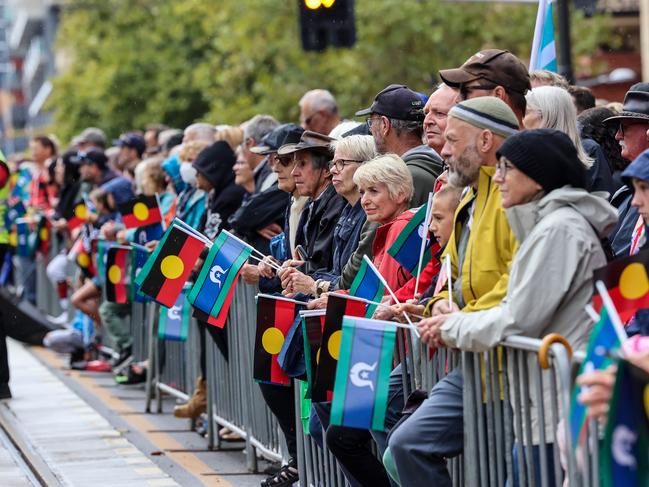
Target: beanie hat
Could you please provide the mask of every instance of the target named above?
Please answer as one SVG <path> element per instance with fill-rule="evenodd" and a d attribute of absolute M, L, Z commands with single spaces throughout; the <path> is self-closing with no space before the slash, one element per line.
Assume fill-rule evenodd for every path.
<path fill-rule="evenodd" d="M 504 102 L 500 98 L 489 96 L 487 97 L 479 97 L 463 101 L 456 105 L 449 111 L 448 116 L 459 119 L 476 127 L 489 130 L 496 134 L 506 138 L 518 132 L 519 128 L 519 122 L 511 108 Z"/>
<path fill-rule="evenodd" d="M 214 143 L 201 151 L 193 162 L 193 167 L 207 179 L 215 189 L 220 188 L 224 182 L 228 182 L 231 175 L 233 178 L 232 168 L 236 161 L 236 157 L 229 144 L 225 141 L 221 140 Z"/>
<path fill-rule="evenodd" d="M 563 132 L 553 129 L 543 128 L 523 131 L 506 139 L 495 155 L 500 159 L 503 155 L 517 168 L 539 184 L 547 193 L 566 185 L 578 188 L 586 188 L 587 182 L 587 172 L 585 167 L 578 157 L 577 151 L 571 139 Z"/>

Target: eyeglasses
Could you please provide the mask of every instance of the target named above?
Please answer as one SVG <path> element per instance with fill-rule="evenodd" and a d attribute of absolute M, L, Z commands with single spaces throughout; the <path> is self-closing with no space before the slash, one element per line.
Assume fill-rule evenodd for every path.
<path fill-rule="evenodd" d="M 293 163 L 294 163 L 294 159 L 292 155 L 288 156 L 281 156 L 275 155 L 273 161 L 274 163 L 279 165 L 283 167 L 287 167 Z"/>
<path fill-rule="evenodd" d="M 360 163 L 364 162 L 359 160 L 345 159 L 337 159 L 329 162 L 329 170 L 335 169 L 339 172 L 343 170 L 345 166 L 349 165 L 353 163 Z"/>
<path fill-rule="evenodd" d="M 469 85 L 461 84 L 459 89 L 460 95 L 461 100 L 466 100 L 471 92 L 479 90 L 489 91 L 494 89 L 497 86 L 493 84 L 473 85 Z"/>
<path fill-rule="evenodd" d="M 366 122 L 369 130 L 370 129 L 371 131 L 372 126 L 376 123 L 382 119 L 380 117 L 374 118 L 370 118 L 372 117 L 368 118 L 367 118 Z"/>
<path fill-rule="evenodd" d="M 619 125 L 619 130 L 623 138 L 625 135 L 625 130 L 632 126 L 637 125 L 646 125 L 646 122 L 638 121 L 640 122 L 621 122 Z"/>
<path fill-rule="evenodd" d="M 505 178 L 508 171 L 509 170 L 515 168 L 515 166 L 507 161 L 502 161 L 501 159 L 496 165 L 496 172 L 500 173 L 500 175 L 504 178 Z"/>

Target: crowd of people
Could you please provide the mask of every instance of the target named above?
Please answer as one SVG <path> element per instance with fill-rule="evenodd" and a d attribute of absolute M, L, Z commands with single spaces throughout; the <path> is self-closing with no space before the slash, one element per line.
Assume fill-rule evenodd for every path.
<path fill-rule="evenodd" d="M 62 330 L 42 330 L 42 342 L 58 351 L 71 353 L 71 366 L 89 370 L 118 372 L 120 382 L 134 383 L 145 379 L 147 363 L 128 363 L 133 340 L 129 330 L 130 305 L 104 300 L 102 276 L 84 273 L 70 280 L 70 248 L 86 235 L 155 248 L 161 235 L 125 229 L 117 207 L 139 194 L 157 196 L 165 222 L 178 218 L 213 241 L 225 228 L 268 257 L 259 262 L 250 260 L 240 272 L 245 285 L 307 303 L 310 309 L 325 308 L 331 293 L 348 291 L 367 255 L 399 300 L 397 305 L 387 293 L 374 318 L 400 321 L 405 311 L 415 323 L 423 342 L 433 349 L 444 347 L 466 351 L 486 351 L 513 334 L 540 339 L 550 333 L 562 334 L 574 349 L 584 349 L 594 323 L 585 308 L 593 298 L 593 272 L 611 260 L 636 253 L 645 247 L 649 210 L 649 83 L 632 85 L 622 105 L 597 106 L 589 89 L 570 85 L 559 74 L 543 71 L 529 73 L 524 63 L 507 50 L 487 49 L 472 56 L 459 67 L 439 71 L 440 85 L 427 95 L 393 83 L 379 92 L 368 108 L 343 107 L 362 121 L 343 120 L 333 94 L 323 89 L 310 90 L 299 101 L 300 125 L 259 114 L 237 126 L 196 123 L 181 130 L 153 124 L 142 131 L 126 132 L 110 144 L 100 128 L 86 128 L 61 152 L 55 139 L 44 135 L 32 138 L 28 157 L 11 156 L 7 162 L 10 173 L 31 175 L 24 192 L 25 220 L 34 229 L 44 214 L 63 246 L 62 253 L 49 257 L 47 275 L 57 289 L 62 315 L 49 320 L 66 327 Z M 437 382 L 417 410 L 405 416 L 402 374 L 399 365 L 391 373 L 385 430 L 359 430 L 330 424 L 331 403 L 313 403 L 309 430 L 321 447 L 331 450 L 351 485 L 376 486 L 452 485 L 446 460 L 463 452 L 463 376 L 459 367 Z M 289 461 L 261 484 L 266 487 L 290 485 L 298 480 L 296 415 L 293 385 L 258 384 L 286 439 Z M 417 277 L 388 252 L 419 207 L 426 204 L 433 192 L 429 230 L 433 256 Z M 226 330 L 199 320 L 201 373 L 189 402 L 174 408 L 177 417 L 196 417 L 206 411 L 206 347 L 211 339 L 227 359 Z M 11 227 L 0 232 L 3 253 L 14 253 L 13 286 L 23 300 L 36 302 L 34 256 L 22 255 L 7 243 Z M 613 370 L 585 373 L 579 383 L 590 386 L 580 397 L 594 415 L 605 416 L 614 380 Z M 93 360 L 93 342 L 79 325 L 88 317 L 94 324 L 95 336 L 108 335 L 118 352 L 112 360 Z M 293 378 L 305 373 L 304 355 L 293 349 L 280 365 Z M 452 266 L 452 289 L 439 286 L 440 267 L 448 255 Z M 627 328 L 628 334 L 648 335 L 648 322 L 640 312 Z M 0 367 L 0 395 L 9 397 L 7 359 Z M 649 370 L 646 341 L 633 359 Z M 13 204 L 15 181 L 5 187 L 5 213 Z M 71 225 L 81 201 L 87 214 L 81 227 Z M 73 327 L 68 322 L 70 306 L 78 312 Z"/>

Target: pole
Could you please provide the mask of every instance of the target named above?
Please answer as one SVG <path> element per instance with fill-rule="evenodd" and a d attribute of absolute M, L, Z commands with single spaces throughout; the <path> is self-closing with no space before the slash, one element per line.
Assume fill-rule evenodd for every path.
<path fill-rule="evenodd" d="M 568 0 L 556 0 L 557 4 L 557 11 L 559 34 L 559 53 L 558 57 L 559 65 L 559 73 L 561 74 L 570 82 L 574 82 L 571 49 L 570 26 L 570 17 Z"/>
<path fill-rule="evenodd" d="M 642 81 L 646 82 L 649 81 L 649 3 L 645 0 L 640 0 L 639 5 L 640 14 L 639 18 L 640 22 L 640 29 L 641 49 L 640 49 L 642 60 Z"/>

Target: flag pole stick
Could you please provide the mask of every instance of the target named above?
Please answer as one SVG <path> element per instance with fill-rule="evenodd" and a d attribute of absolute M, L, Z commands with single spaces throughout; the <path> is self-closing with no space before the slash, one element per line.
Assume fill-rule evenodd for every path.
<path fill-rule="evenodd" d="M 599 316 L 591 304 L 587 304 L 585 307 L 585 310 L 593 322 L 597 323 L 598 322 L 600 318 Z"/>
<path fill-rule="evenodd" d="M 452 295 L 452 281 L 451 264 L 450 255 L 446 253 L 445 260 L 446 270 L 448 278 L 447 279 L 449 298 L 449 309 L 452 309 L 453 300 Z"/>
<path fill-rule="evenodd" d="M 161 221 L 160 223 L 162 227 L 163 231 L 166 231 L 166 226 L 164 218 L 164 216 L 161 209 L 160 197 L 158 192 L 155 193 L 156 202 L 158 206 L 158 210 L 160 213 L 161 217 Z"/>
<path fill-rule="evenodd" d="M 390 308 L 391 306 L 384 303 L 370 300 L 363 298 L 342 293 L 332 293 L 336 295 L 344 297 L 348 299 L 356 300 L 364 302 L 370 304 L 377 305 L 377 307 Z M 411 316 L 420 319 L 424 319 L 424 317 L 420 315 L 415 314 L 406 312 Z"/>
<path fill-rule="evenodd" d="M 421 241 L 416 280 L 413 298 L 417 295 L 419 287 L 420 277 L 422 265 L 423 257 L 425 250 L 427 239 L 428 228 L 430 224 L 430 218 L 433 193 L 429 192 L 425 216 L 424 221 L 424 234 Z"/>
<path fill-rule="evenodd" d="M 367 264 L 373 271 L 388 291 L 392 298 L 395 302 L 395 304 L 401 304 L 400 302 L 384 278 L 379 272 L 366 254 L 363 258 Z M 416 326 L 412 322 L 406 312 L 404 310 L 403 315 L 406 319 L 410 327 L 413 331 L 417 338 L 421 338 Z"/>
<path fill-rule="evenodd" d="M 607 311 L 617 335 L 621 343 L 624 343 L 628 338 L 618 313 L 603 281 L 597 280 L 595 285 Z"/>
<path fill-rule="evenodd" d="M 133 242 L 129 242 L 131 246 L 131 247 L 144 251 L 148 253 L 151 253 L 151 251 L 144 246 L 141 245 Z"/>
<path fill-rule="evenodd" d="M 258 293 L 255 297 L 255 299 L 261 297 L 279 300 L 289 302 L 306 306 L 307 302 L 295 300 L 290 298 L 288 298 L 281 296 L 271 295 L 262 293 Z"/>
<path fill-rule="evenodd" d="M 269 266 L 277 271 L 281 270 L 281 267 L 269 261 L 264 261 L 265 264 L 269 265 Z M 258 256 L 254 255 L 250 255 L 249 258 L 255 260 L 262 263 L 263 259 L 260 259 Z"/>

